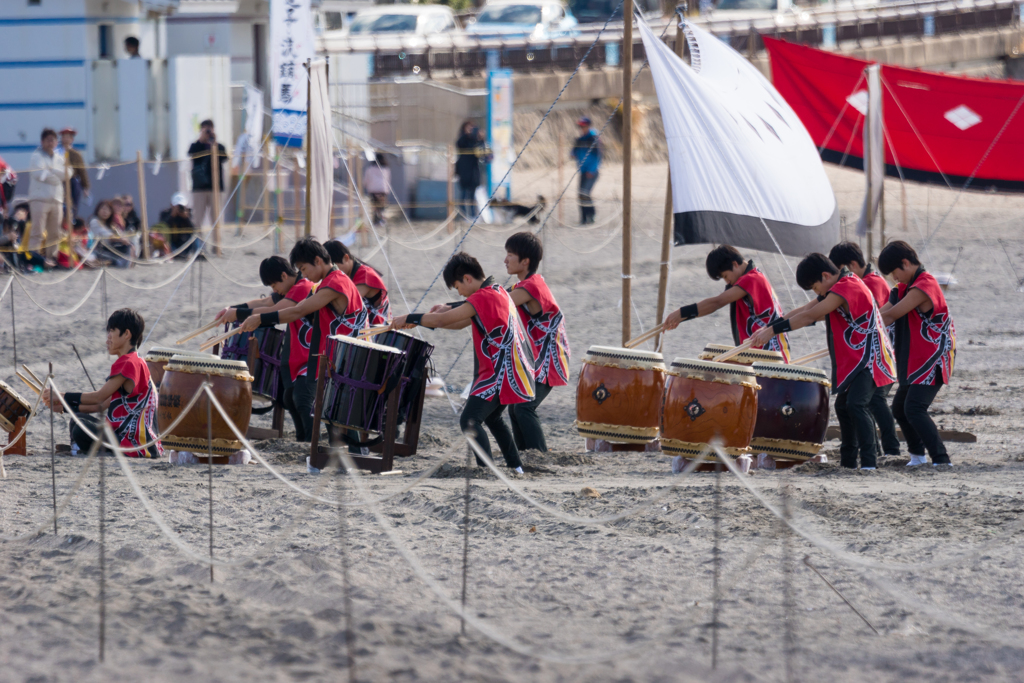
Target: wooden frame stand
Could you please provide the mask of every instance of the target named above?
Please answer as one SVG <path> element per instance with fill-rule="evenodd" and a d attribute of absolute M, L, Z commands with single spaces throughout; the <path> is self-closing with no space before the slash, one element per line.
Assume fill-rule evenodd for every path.
<path fill-rule="evenodd" d="M 25 425 L 27 417 L 23 416 L 16 419 L 14 426 L 14 431 L 8 434 L 8 443 L 9 447 L 4 454 L 9 455 L 20 455 L 27 456 L 26 435 L 23 431 L 18 440 L 11 445 L 13 436 L 21 431 Z"/>
<path fill-rule="evenodd" d="M 272 429 L 249 426 L 246 432 L 247 439 L 272 439 L 284 437 L 284 409 L 279 401 L 273 400 Z M 259 346 L 256 338 L 250 335 L 248 343 L 247 365 L 251 374 L 259 354 Z"/>

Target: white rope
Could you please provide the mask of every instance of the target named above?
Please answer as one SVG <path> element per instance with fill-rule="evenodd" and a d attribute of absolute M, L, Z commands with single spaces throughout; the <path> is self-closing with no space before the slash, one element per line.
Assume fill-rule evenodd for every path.
<path fill-rule="evenodd" d="M 13 276 L 8 279 L 7 283 L 4 288 L 2 293 L 0 293 L 0 301 L 2 301 L 5 296 L 12 286 L 14 281 L 14 277 Z"/>
<path fill-rule="evenodd" d="M 478 227 L 485 232 L 500 234 L 511 232 L 522 229 L 539 213 L 542 208 L 540 205 L 535 206 L 517 222 L 514 222 L 507 227 L 499 228 L 492 228 L 485 225 L 479 225 Z M 492 206 L 492 210 L 500 210 L 506 208 L 502 206 Z"/>
<path fill-rule="evenodd" d="M 189 239 L 176 250 L 172 250 L 168 255 L 155 259 L 138 259 L 131 256 L 118 253 L 117 256 L 133 264 L 146 266 L 161 265 L 171 261 L 185 251 L 199 237 L 194 233 Z"/>
<path fill-rule="evenodd" d="M 575 249 L 563 240 L 555 229 L 550 232 L 564 247 L 578 254 L 589 254 L 594 253 L 603 249 L 621 234 L 621 227 L 612 231 L 605 240 L 592 249 L 584 250 Z"/>
<path fill-rule="evenodd" d="M 408 247 L 421 244 L 432 238 L 445 228 L 458 216 L 458 212 L 453 211 L 445 220 L 428 233 L 413 240 L 405 242 L 400 241 L 396 239 L 394 241 L 399 244 Z"/>
<path fill-rule="evenodd" d="M 244 248 L 255 245 L 256 244 L 270 236 L 279 226 L 276 222 L 271 222 L 269 226 L 268 230 L 253 240 L 239 244 L 226 245 L 222 245 L 222 250 L 232 250 Z M 243 228 L 249 227 L 248 222 Z"/>
<path fill-rule="evenodd" d="M 600 223 L 589 224 L 585 226 L 577 226 L 569 224 L 552 217 L 551 220 L 558 225 L 564 228 L 578 231 L 587 232 L 605 227 L 617 221 L 622 217 L 623 213 L 621 207 L 616 213 Z M 634 202 L 634 205 L 638 206 L 643 204 L 643 202 Z"/>
<path fill-rule="evenodd" d="M 394 243 L 405 248 L 423 252 L 430 251 L 446 244 L 456 237 L 460 236 L 461 232 L 456 231 L 449 234 L 440 241 L 433 244 L 421 247 L 418 242 L 412 243 L 405 242 L 393 237 L 391 239 Z"/>
<path fill-rule="evenodd" d="M 108 276 L 117 282 L 132 289 L 148 291 L 162 288 L 168 285 L 181 276 L 184 275 L 191 265 L 191 261 L 178 272 L 174 274 L 166 280 L 155 284 L 147 285 L 142 285 L 129 282 L 120 278 L 113 274 L 113 270 L 107 269 Z"/>
<path fill-rule="evenodd" d="M 59 317 L 71 315 L 84 305 L 98 285 L 102 277 L 102 272 L 101 270 L 89 289 L 80 301 L 67 311 L 61 312 L 50 309 L 44 306 L 37 301 L 35 299 L 23 284 L 20 276 L 15 275 L 21 288 L 31 301 L 39 308 L 48 314 Z"/>
<path fill-rule="evenodd" d="M 266 285 L 262 284 L 262 282 L 256 283 L 245 283 L 236 280 L 227 274 L 216 265 L 216 258 L 207 258 L 206 261 L 214 270 L 231 283 L 242 287 L 253 288 L 266 288 Z"/>

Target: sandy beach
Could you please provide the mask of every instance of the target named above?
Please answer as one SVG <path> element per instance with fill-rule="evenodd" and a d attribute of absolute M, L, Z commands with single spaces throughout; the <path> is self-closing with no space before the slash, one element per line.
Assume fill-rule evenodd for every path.
<path fill-rule="evenodd" d="M 401 474 L 360 478 L 306 474 L 304 448 L 287 438 L 254 444 L 283 477 L 309 493 L 354 504 L 389 497 L 378 505 L 340 508 L 305 498 L 258 464 L 213 469 L 214 557 L 241 563 L 214 570 L 182 553 L 155 525 L 113 458 L 103 458 L 106 471 L 106 659 L 98 662 L 99 592 L 98 469 L 92 466 L 53 528 L 23 539 L 0 541 L 0 681 L 339 681 L 347 677 L 343 553 L 349 564 L 355 672 L 358 681 L 1024 681 L 1024 594 L 1020 579 L 1024 501 L 1024 301 L 1014 269 L 1024 275 L 1020 198 L 912 185 L 886 182 L 887 235 L 914 243 L 931 272 L 954 272 L 958 283 L 946 292 L 959 340 L 954 377 L 932 406 L 940 427 L 974 433 L 978 443 L 948 443 L 952 469 L 906 468 L 907 454 L 882 459 L 875 473 L 839 469 L 837 440 L 825 444 L 831 463 L 720 479 L 720 577 L 716 667 L 712 670 L 715 474 L 672 475 L 669 458 L 659 453 L 587 453 L 574 428 L 576 376 L 589 345 L 620 345 L 621 168 L 607 163 L 597 186 L 597 225 L 578 230 L 574 200 L 543 229 L 546 251 L 542 272 L 563 309 L 573 353 L 571 386 L 552 391 L 542 414 L 550 451 L 525 453 L 526 474 L 508 476 L 539 503 L 569 515 L 594 518 L 642 508 L 620 521 L 596 525 L 565 521 L 531 505 L 489 471 L 472 468 L 467 608 L 487 634 L 461 621 L 434 589 L 456 603 L 461 599 L 466 450 L 453 404 L 428 398 L 418 455 L 400 460 Z M 144 313 L 148 347 L 169 345 L 222 307 L 264 294 L 256 268 L 273 246 L 255 228 L 235 238 L 233 225 L 225 230 L 226 256 L 184 269 L 181 262 L 110 272 L 136 289 L 108 277 L 106 310 L 132 306 Z M 17 281 L 0 305 L 0 378 L 17 389 L 9 297 L 14 296 L 18 360 L 42 376 L 50 362 L 61 390 L 88 390 L 88 382 L 70 346 L 75 344 L 94 382 L 106 376 L 111 360 L 105 353 L 102 285 L 71 315 L 55 316 L 38 309 Z M 79 480 L 87 459 L 58 455 L 51 475 L 50 412 L 40 412 L 28 428 L 29 457 L 6 456 L 7 479 L 0 480 L 0 538 L 30 535 L 52 515 L 51 476 L 61 500 Z M 394 310 L 403 314 L 422 297 L 458 239 L 445 232 L 412 245 L 434 227 L 390 213 L 386 247 L 369 261 L 386 275 Z M 170 528 L 197 554 L 209 554 L 207 468 L 137 460 L 130 470 Z M 654 321 L 666 167 L 662 163 L 634 167 L 634 334 Z M 669 302 L 677 307 L 720 291 L 704 272 L 705 245 L 674 248 Z M 39 305 L 60 313 L 73 307 L 100 274 L 55 272 L 20 281 Z M 471 378 L 473 365 L 465 331 L 427 331 L 437 372 L 460 391 Z M 695 357 L 706 342 L 730 343 L 728 315 L 721 313 L 682 326 L 667 337 L 664 357 Z M 791 274 L 799 258 L 747 252 L 772 280 L 785 309 L 808 301 Z M 480 225 L 462 245 L 502 281 L 506 226 Z M 850 239 L 863 196 L 863 176 L 827 166 Z M 512 189 L 522 201 L 557 192 L 553 168 L 517 172 Z M 823 325 L 791 335 L 795 357 L 824 347 Z M 793 522 L 805 535 L 788 534 L 748 486 L 775 507 L 786 494 Z M 455 298 L 438 282 L 420 309 Z M 449 461 L 413 489 L 394 495 L 445 457 Z M 67 420 L 55 416 L 55 441 L 68 444 Z M 821 572 L 864 616 L 858 616 L 809 565 Z"/>

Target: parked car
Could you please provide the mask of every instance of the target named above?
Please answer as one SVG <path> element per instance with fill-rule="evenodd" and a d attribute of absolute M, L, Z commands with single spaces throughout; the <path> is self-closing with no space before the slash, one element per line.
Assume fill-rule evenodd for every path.
<path fill-rule="evenodd" d="M 466 29 L 467 34 L 477 37 L 510 37 L 517 36 L 540 40 L 567 37 L 578 35 L 578 23 L 571 11 L 564 3 L 541 0 L 493 0 L 487 3 Z"/>
<path fill-rule="evenodd" d="M 459 27 L 454 14 L 450 8 L 444 5 L 386 5 L 359 10 L 345 30 L 345 34 L 350 36 L 380 34 L 410 34 L 425 36 L 456 32 Z"/>
<path fill-rule="evenodd" d="M 617 0 L 570 0 L 570 7 L 573 14 L 580 24 L 597 23 L 603 23 L 611 17 L 614 22 L 622 22 L 622 4 Z M 662 15 L 663 7 L 661 0 L 635 0 L 634 6 L 641 11 L 645 19 L 651 20 Z"/>

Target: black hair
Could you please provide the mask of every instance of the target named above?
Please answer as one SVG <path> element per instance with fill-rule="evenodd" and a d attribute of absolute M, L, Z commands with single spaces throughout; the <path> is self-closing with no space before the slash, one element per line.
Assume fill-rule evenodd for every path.
<path fill-rule="evenodd" d="M 444 267 L 443 272 L 443 276 L 446 287 L 451 290 L 456 281 L 461 281 L 465 275 L 469 275 L 476 279 L 482 280 L 485 279 L 484 271 L 476 258 L 464 252 L 458 252 L 451 257 Z"/>
<path fill-rule="evenodd" d="M 324 244 L 324 247 L 328 253 L 331 259 L 336 265 L 340 265 L 346 255 L 354 260 L 349 249 L 343 243 L 338 240 L 330 240 Z"/>
<path fill-rule="evenodd" d="M 214 127 L 214 122 L 210 119 L 205 119 L 207 120 L 203 120 L 200 124 L 200 129 L 202 129 L 208 127 Z"/>
<path fill-rule="evenodd" d="M 133 348 L 137 348 L 142 341 L 142 337 L 145 327 L 145 323 L 142 316 L 138 311 L 128 308 L 123 308 L 112 313 L 108 319 L 106 329 L 107 331 L 115 329 L 122 333 L 128 331 L 131 336 L 131 343 Z"/>
<path fill-rule="evenodd" d="M 904 241 L 897 240 L 888 243 L 881 251 L 878 256 L 878 267 L 883 275 L 888 275 L 896 269 L 902 266 L 902 262 L 905 258 L 910 264 L 917 266 L 921 265 L 917 254 L 913 247 Z"/>
<path fill-rule="evenodd" d="M 262 261 L 259 268 L 259 274 L 263 285 L 268 286 L 281 282 L 284 275 L 295 277 L 297 272 L 287 260 L 280 256 L 276 255 L 267 258 Z"/>
<path fill-rule="evenodd" d="M 134 36 L 128 36 L 124 41 L 125 46 L 131 46 L 137 49 L 140 45 L 140 42 L 138 38 Z"/>
<path fill-rule="evenodd" d="M 323 245 L 311 237 L 305 237 L 296 242 L 291 251 L 289 257 L 291 265 L 297 267 L 301 262 L 310 265 L 315 265 L 315 258 L 319 256 L 325 265 L 330 265 L 332 262 L 330 255 Z"/>
<path fill-rule="evenodd" d="M 823 273 L 838 274 L 839 270 L 833 262 L 827 257 L 820 253 L 812 253 L 805 257 L 798 265 L 796 271 L 796 277 L 798 285 L 805 291 L 811 290 L 813 285 L 821 281 Z"/>
<path fill-rule="evenodd" d="M 837 244 L 831 249 L 828 258 L 835 265 L 839 267 L 848 266 L 852 263 L 856 263 L 860 267 L 866 267 L 866 261 L 860 248 L 856 243 L 846 241 Z"/>
<path fill-rule="evenodd" d="M 50 128 L 44 128 L 41 133 L 40 140 L 41 142 L 51 135 L 56 138 L 58 137 L 57 133 L 54 129 Z"/>
<path fill-rule="evenodd" d="M 730 245 L 720 245 L 709 252 L 706 261 L 706 270 L 709 276 L 713 280 L 720 280 L 723 272 L 730 270 L 734 267 L 734 264 L 741 264 L 745 262 L 744 258 L 736 248 Z"/>
<path fill-rule="evenodd" d="M 539 238 L 531 232 L 521 232 L 512 235 L 506 241 L 505 245 L 505 250 L 517 256 L 521 260 L 525 258 L 529 258 L 529 275 L 535 274 L 543 257 L 543 247 Z"/>

